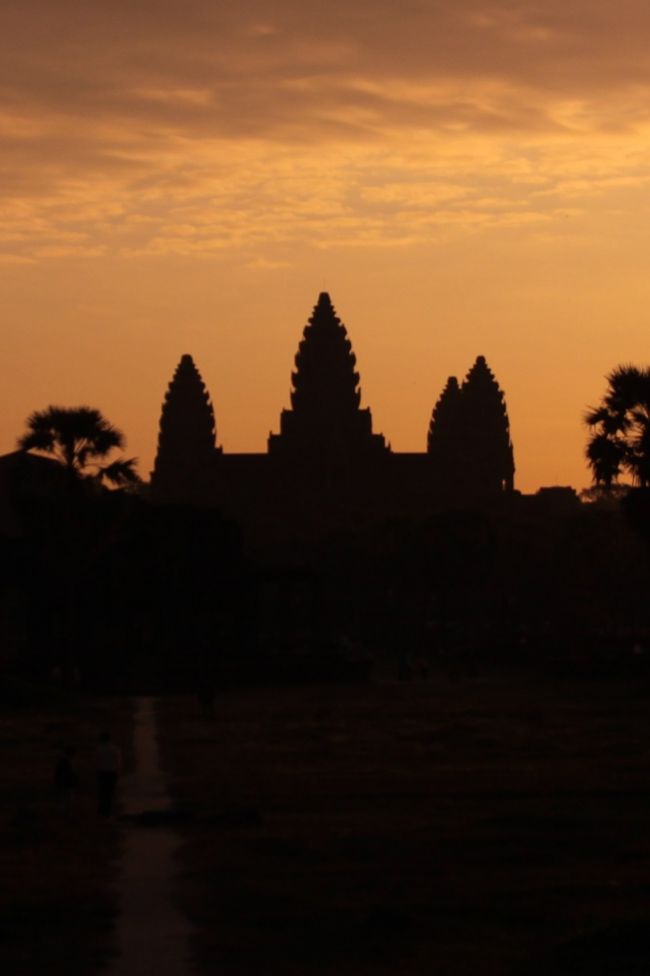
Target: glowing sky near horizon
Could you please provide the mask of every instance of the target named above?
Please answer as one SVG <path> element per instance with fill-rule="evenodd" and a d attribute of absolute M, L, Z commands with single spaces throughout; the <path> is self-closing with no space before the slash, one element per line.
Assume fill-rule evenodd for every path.
<path fill-rule="evenodd" d="M 192 353 L 214 400 L 220 442 L 226 451 L 261 451 L 288 401 L 293 356 L 318 292 L 326 288 L 349 331 L 361 373 L 363 401 L 394 450 L 423 450 L 430 412 L 449 374 L 464 376 L 478 354 L 484 354 L 506 393 L 520 488 L 528 492 L 547 484 L 587 485 L 582 414 L 604 393 L 604 375 L 619 362 L 648 363 L 650 179 L 650 7 L 645 0 L 502 2 L 240 0 L 236 2 L 9 0 L 0 7 L 0 279 L 2 310 L 0 452 L 12 450 L 28 414 L 51 403 L 95 405 L 124 430 L 144 476 L 151 470 L 162 394 L 182 353 Z"/>

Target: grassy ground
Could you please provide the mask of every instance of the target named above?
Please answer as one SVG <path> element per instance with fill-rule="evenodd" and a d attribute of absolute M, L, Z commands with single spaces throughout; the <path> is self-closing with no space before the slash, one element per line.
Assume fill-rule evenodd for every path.
<path fill-rule="evenodd" d="M 130 761 L 131 709 L 127 701 L 80 699 L 75 701 L 51 700 L 36 707 L 4 708 L 0 720 L 0 879 L 0 969 L 4 976 L 44 973 L 50 976 L 85 976 L 97 972 L 112 950 L 112 929 L 115 910 L 114 884 L 118 864 L 119 836 L 115 826 L 98 818 L 94 803 L 94 754 L 98 732 L 109 727 L 124 750 L 127 765 Z M 58 746 L 63 741 L 77 748 L 76 765 L 82 779 L 68 811 L 60 809 L 53 792 L 52 777 Z"/>
<path fill-rule="evenodd" d="M 218 702 L 215 720 L 202 719 L 193 699 L 167 699 L 161 703 L 163 753 L 176 795 L 189 814 L 184 831 L 182 900 L 197 925 L 196 952 L 202 971 L 229 976 L 299 976 L 401 974 L 612 973 L 648 973 L 650 964 L 650 693 L 645 685 L 566 682 L 503 678 L 452 683 L 445 679 L 350 688 L 231 691 Z M 617 962 L 604 969 L 609 953 Z"/>

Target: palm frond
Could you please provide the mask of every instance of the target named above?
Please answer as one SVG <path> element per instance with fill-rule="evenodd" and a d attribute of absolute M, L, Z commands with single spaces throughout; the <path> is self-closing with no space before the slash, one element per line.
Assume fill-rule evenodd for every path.
<path fill-rule="evenodd" d="M 624 443 L 604 433 L 597 433 L 589 441 L 586 450 L 586 457 L 593 474 L 595 482 L 600 485 L 611 486 L 621 474 L 624 464 L 626 452 Z"/>
<path fill-rule="evenodd" d="M 108 422 L 98 409 L 83 405 L 76 407 L 51 406 L 43 410 L 32 413 L 28 419 L 26 432 L 18 441 L 18 447 L 23 450 L 40 450 L 58 459 L 77 477 L 82 478 L 90 474 L 88 468 L 107 458 L 112 450 L 123 448 L 125 443 L 124 435 L 120 430 Z M 105 477 L 118 483 L 132 483 L 137 480 L 132 459 L 113 463 L 106 466 L 107 473 Z"/>
<path fill-rule="evenodd" d="M 104 478 L 112 484 L 118 487 L 138 484 L 141 480 L 136 470 L 137 458 L 132 458 L 128 459 L 118 459 L 100 468 L 98 473 L 100 477 Z"/>

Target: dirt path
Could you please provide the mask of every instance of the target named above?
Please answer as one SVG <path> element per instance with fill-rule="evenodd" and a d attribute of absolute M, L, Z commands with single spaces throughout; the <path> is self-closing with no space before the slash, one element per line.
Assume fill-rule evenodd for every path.
<path fill-rule="evenodd" d="M 164 815 L 172 806 L 160 765 L 153 698 L 140 698 L 136 700 L 134 743 L 136 768 L 134 773 L 124 778 L 120 793 L 122 812 L 125 819 L 124 840 L 119 893 L 119 914 L 116 925 L 116 945 L 118 954 L 107 970 L 106 976 L 142 976 L 148 972 L 158 976 L 184 976 L 192 971 L 189 959 L 189 937 L 192 929 L 173 903 L 174 856 L 180 842 L 179 836 L 171 826 L 165 824 Z"/>

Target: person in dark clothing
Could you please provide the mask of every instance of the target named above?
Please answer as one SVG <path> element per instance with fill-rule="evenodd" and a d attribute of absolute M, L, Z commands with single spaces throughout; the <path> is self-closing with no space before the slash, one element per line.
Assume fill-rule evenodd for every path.
<path fill-rule="evenodd" d="M 112 813 L 118 778 L 121 771 L 121 760 L 120 751 L 111 738 L 110 733 L 104 731 L 99 738 L 96 755 L 98 813 L 104 817 L 109 817 Z"/>
<path fill-rule="evenodd" d="M 79 776 L 74 764 L 76 750 L 71 746 L 62 746 L 54 769 L 53 784 L 60 809 L 65 812 L 69 810 L 72 797 L 79 784 Z"/>
<path fill-rule="evenodd" d="M 201 682 L 197 695 L 198 701 L 201 708 L 202 715 L 207 718 L 215 718 L 215 696 L 216 692 L 214 682 L 207 678 Z"/>

